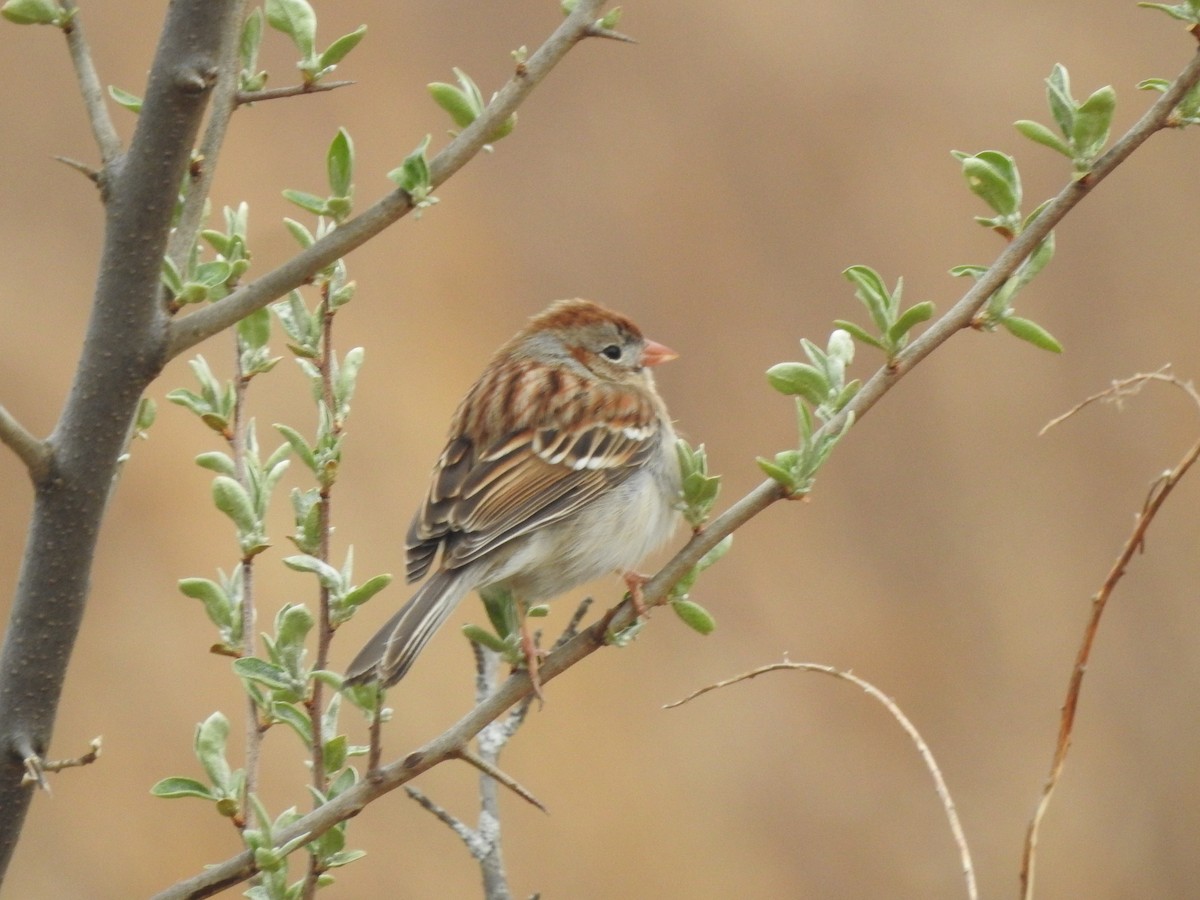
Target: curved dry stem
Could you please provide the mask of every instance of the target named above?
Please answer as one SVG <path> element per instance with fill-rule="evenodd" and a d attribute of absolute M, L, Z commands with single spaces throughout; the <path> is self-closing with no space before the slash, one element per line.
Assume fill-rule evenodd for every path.
<path fill-rule="evenodd" d="M 47 443 L 37 438 L 25 429 L 17 419 L 0 404 L 0 442 L 9 447 L 25 466 L 33 483 L 38 483 L 48 474 L 52 453 Z"/>
<path fill-rule="evenodd" d="M 1129 536 L 1092 601 L 1092 607 L 1074 663 L 1061 713 L 1060 725 L 1049 775 L 1027 829 L 1023 851 L 1020 877 L 1023 899 L 1030 900 L 1033 896 L 1037 846 L 1040 827 L 1062 773 L 1070 746 L 1083 680 L 1105 608 L 1134 555 L 1144 549 L 1145 534 L 1163 504 L 1174 488 L 1200 456 L 1200 440 L 1185 453 L 1174 468 L 1154 480 Z M 1111 399 L 1128 394 L 1131 385 L 1154 380 L 1168 382 L 1181 389 L 1200 407 L 1200 398 L 1193 386 L 1161 371 L 1153 373 L 1141 374 L 1116 382 L 1106 390 L 1090 397 L 1066 415 L 1072 414 L 1090 403 L 1100 399 Z"/>
<path fill-rule="evenodd" d="M 882 705 L 909 735 L 931 776 L 947 817 L 948 823 L 959 852 L 968 895 L 971 900 L 977 900 L 978 894 L 975 875 L 968 845 L 954 802 L 932 752 L 916 728 L 895 702 L 871 683 L 849 672 L 816 663 L 793 662 L 786 660 L 763 666 L 723 681 L 708 685 L 681 699 L 664 705 L 666 709 L 678 707 L 704 694 L 774 671 L 791 670 L 822 673 L 854 684 Z"/>

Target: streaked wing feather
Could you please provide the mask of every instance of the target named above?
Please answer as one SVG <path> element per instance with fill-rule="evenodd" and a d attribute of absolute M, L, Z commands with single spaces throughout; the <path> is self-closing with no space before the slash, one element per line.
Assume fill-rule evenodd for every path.
<path fill-rule="evenodd" d="M 477 559 L 514 538 L 567 517 L 636 471 L 653 451 L 654 429 L 595 427 L 567 436 L 547 427 L 506 436 L 480 455 L 462 452 L 463 439 L 453 442 L 444 454 L 427 501 L 409 530 L 408 571 L 410 580 L 426 572 L 440 544 L 444 548 L 444 565 L 453 569 Z M 453 476 L 447 474 L 444 463 L 453 463 Z"/>

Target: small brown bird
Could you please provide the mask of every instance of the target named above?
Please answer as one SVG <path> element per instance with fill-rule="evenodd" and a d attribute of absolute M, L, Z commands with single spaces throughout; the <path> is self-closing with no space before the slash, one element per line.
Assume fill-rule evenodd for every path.
<path fill-rule="evenodd" d="M 346 682 L 394 684 L 404 676 L 426 643 L 471 589 L 485 597 L 505 591 L 516 598 L 520 609 L 549 599 L 610 571 L 621 572 L 635 592 L 640 582 L 631 570 L 674 531 L 680 484 L 674 431 L 649 369 L 678 356 L 673 350 L 646 338 L 632 321 L 589 300 L 560 300 L 535 317 L 495 354 L 455 412 L 446 446 L 433 471 L 427 498 L 407 532 L 407 581 L 417 581 L 428 572 L 440 550 L 439 566 L 400 611 L 367 643 L 347 669 Z M 535 688 L 540 692 L 535 651 L 521 619 L 523 646 Z"/>

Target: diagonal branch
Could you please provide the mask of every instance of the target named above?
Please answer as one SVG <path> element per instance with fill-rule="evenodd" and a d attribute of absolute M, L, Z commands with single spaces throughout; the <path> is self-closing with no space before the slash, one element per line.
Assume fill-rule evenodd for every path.
<path fill-rule="evenodd" d="M 51 459 L 51 452 L 46 442 L 38 439 L 25 429 L 6 408 L 0 405 L 0 442 L 9 447 L 25 465 L 33 482 L 38 483 L 48 472 Z"/>
<path fill-rule="evenodd" d="M 62 6 L 72 16 L 69 23 L 63 28 L 82 97 L 94 138 L 98 146 L 103 164 L 107 166 L 121 154 L 121 142 L 110 117 L 99 78 L 93 63 L 74 0 L 63 0 Z"/>
<path fill-rule="evenodd" d="M 170 323 L 168 358 L 173 358 L 303 284 L 318 271 L 368 241 L 411 211 L 414 205 L 406 192 L 398 188 L 285 263 L 232 293 L 219 302 Z M 496 130 L 573 47 L 587 36 L 602 0 L 584 0 L 521 66 L 480 115 L 429 162 L 431 185 L 436 188 L 463 167 L 493 138 Z"/>
<path fill-rule="evenodd" d="M 840 431 L 848 414 L 864 415 L 906 374 L 954 334 L 969 326 L 974 315 L 1068 212 L 1154 133 L 1170 125 L 1172 112 L 1187 91 L 1200 81 L 1200 53 L 1196 54 L 1160 100 L 1098 161 L 1090 174 L 1070 183 L 998 257 L 991 267 L 951 309 L 864 384 L 852 402 L 823 428 Z M 521 699 L 531 696 L 534 689 L 526 672 L 513 673 L 498 689 L 442 734 L 400 760 L 372 770 L 371 776 L 274 835 L 277 848 L 301 837 L 314 838 L 340 822 L 358 814 L 373 801 L 447 759 L 456 758 L 472 737 Z M 780 483 L 767 479 L 696 534 L 642 589 L 646 606 L 665 604 L 671 587 L 721 540 L 786 494 Z M 220 302 L 177 322 L 172 330 L 171 355 L 178 354 L 269 301 L 264 297 L 247 300 L 249 290 L 269 278 L 287 283 L 282 271 L 318 254 L 324 265 L 338 257 L 326 239 L 271 274 Z M 551 653 L 539 667 L 544 685 L 606 644 L 607 629 L 620 630 L 635 619 L 631 603 L 624 603 Z M 486 113 L 435 159 L 436 184 L 463 165 L 482 145 L 484 137 L 515 108 L 513 94 L 521 90 L 519 77 L 508 84 Z M 155 900 L 207 897 L 252 876 L 256 870 L 253 855 L 247 850 L 157 894 Z M 551 39 L 568 42 L 554 62 L 587 31 L 596 3 L 583 1 Z M 401 205 L 400 216 L 408 209 L 407 198 L 393 194 L 351 222 L 387 214 L 378 208 L 392 204 Z M 545 46 L 526 64 L 543 66 Z M 226 309 L 233 300 L 239 304 L 233 314 Z M 340 235 L 346 225 L 329 237 Z"/>

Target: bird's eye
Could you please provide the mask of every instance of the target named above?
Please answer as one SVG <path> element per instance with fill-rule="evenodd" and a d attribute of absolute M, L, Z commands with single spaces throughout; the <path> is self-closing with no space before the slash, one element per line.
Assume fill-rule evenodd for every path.
<path fill-rule="evenodd" d="M 622 349 L 619 345 L 611 344 L 602 349 L 600 353 L 610 360 L 615 361 L 620 359 L 622 355 Z"/>

